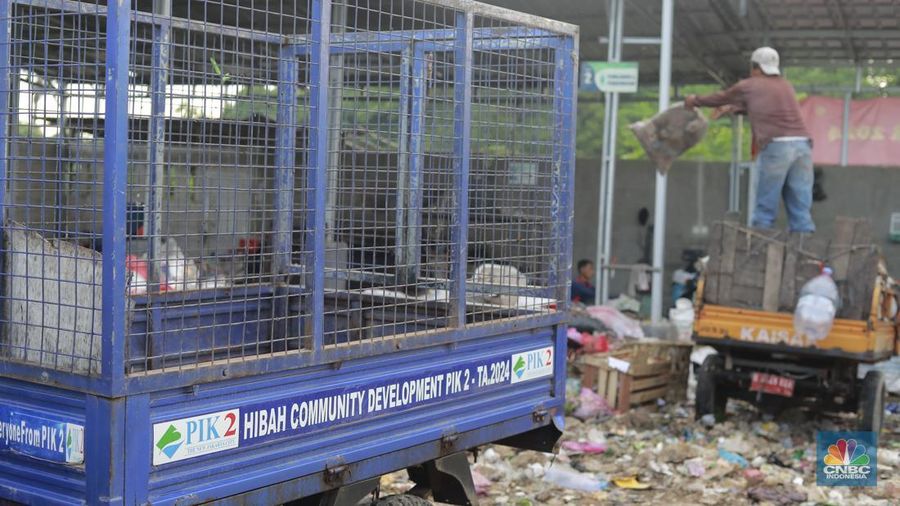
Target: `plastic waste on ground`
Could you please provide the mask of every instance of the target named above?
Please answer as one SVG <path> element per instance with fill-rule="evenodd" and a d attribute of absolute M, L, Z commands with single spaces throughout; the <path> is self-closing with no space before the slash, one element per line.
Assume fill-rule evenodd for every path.
<path fill-rule="evenodd" d="M 880 466 L 895 467 L 900 466 L 900 454 L 897 450 L 893 450 L 885 448 L 878 448 L 877 461 Z"/>
<path fill-rule="evenodd" d="M 754 497 L 765 498 L 762 504 L 794 504 L 806 493 L 806 504 L 868 504 L 874 506 L 900 503 L 900 458 L 889 436 L 900 432 L 900 416 L 886 414 L 884 438 L 878 449 L 878 487 L 819 487 L 815 483 L 817 430 L 855 430 L 855 417 L 821 418 L 802 416 L 800 411 L 791 409 L 776 417 L 765 416 L 747 403 L 731 401 L 728 419 L 709 428 L 694 420 L 693 405 L 670 402 L 664 407 L 643 405 L 618 415 L 583 422 L 573 417 L 567 417 L 563 441 L 606 443 L 608 450 L 601 454 L 576 453 L 566 450 L 554 455 L 538 452 L 525 452 L 504 446 L 488 447 L 479 453 L 473 468 L 492 483 L 480 502 L 487 504 L 562 506 L 576 504 L 694 504 L 712 506 L 728 504 L 756 504 L 748 492 L 752 488 Z M 558 469 L 585 476 L 591 490 L 562 488 L 553 484 Z M 407 492 L 413 485 L 405 471 L 391 474 L 390 485 L 382 486 L 383 495 Z M 612 477 L 636 477 L 637 484 L 651 484 L 650 490 L 630 489 L 614 485 Z M 751 463 L 746 469 L 719 457 L 719 447 L 737 453 Z M 577 377 L 571 377 L 569 400 L 577 399 L 580 388 Z M 553 469 L 549 482 L 542 479 L 547 469 Z M 784 447 L 789 438 L 794 448 Z"/>
<path fill-rule="evenodd" d="M 743 475 L 749 485 L 756 485 L 761 483 L 765 480 L 765 476 L 761 470 L 757 469 L 749 468 L 744 470 Z"/>
<path fill-rule="evenodd" d="M 603 453 L 607 450 L 607 446 L 604 442 L 582 441 L 565 441 L 561 444 L 561 448 L 572 454 L 598 454 Z"/>
<path fill-rule="evenodd" d="M 695 477 L 703 477 L 705 473 L 705 467 L 703 458 L 699 457 L 691 459 L 685 460 L 684 463 L 686 469 L 689 475 Z"/>
<path fill-rule="evenodd" d="M 645 490 L 650 488 L 650 484 L 644 483 L 639 482 L 636 476 L 628 476 L 626 477 L 618 477 L 613 479 L 613 483 L 618 487 L 626 489 L 637 490 Z"/>
<path fill-rule="evenodd" d="M 487 478 L 476 470 L 474 468 L 471 472 L 476 493 L 480 496 L 486 495 L 491 486 L 492 482 Z"/>
<path fill-rule="evenodd" d="M 610 330 L 620 338 L 630 337 L 639 338 L 645 337 L 642 328 L 638 322 L 626 316 L 618 310 L 609 306 L 590 306 L 585 309 L 591 317 L 600 321 Z"/>
<path fill-rule="evenodd" d="M 588 420 L 603 414 L 611 414 L 612 412 L 606 400 L 601 396 L 589 388 L 582 387 L 578 399 L 578 405 L 572 415 L 582 420 Z"/>
<path fill-rule="evenodd" d="M 835 316 L 840 306 L 840 298 L 837 286 L 831 277 L 832 271 L 826 267 L 820 275 L 808 281 L 801 290 L 794 314 L 794 326 L 796 333 L 800 336 L 804 336 L 811 341 L 818 341 L 825 338 L 832 328 Z"/>
<path fill-rule="evenodd" d="M 601 491 L 608 488 L 608 482 L 599 479 L 593 475 L 588 473 L 581 473 L 566 466 L 554 465 L 548 468 L 545 472 L 542 479 L 546 482 L 551 483 L 562 488 L 586 491 Z"/>
<path fill-rule="evenodd" d="M 748 467 L 749 463 L 744 457 L 736 453 L 720 448 L 718 452 L 720 458 L 728 462 L 739 465 L 742 469 Z"/>
<path fill-rule="evenodd" d="M 806 502 L 807 498 L 806 493 L 788 489 L 782 486 L 771 488 L 762 486 L 754 487 L 747 490 L 748 497 L 754 501 L 770 503 L 780 506 L 785 506 L 790 504 Z"/>
<path fill-rule="evenodd" d="M 693 332 L 693 326 L 695 315 L 692 302 L 689 299 L 681 298 L 676 301 L 674 308 L 669 311 L 669 319 L 674 325 L 678 333 L 679 340 L 690 340 Z"/>
<path fill-rule="evenodd" d="M 630 128 L 647 154 L 649 159 L 655 163 L 659 172 L 664 174 L 668 171 L 676 158 L 686 151 L 700 142 L 707 132 L 708 122 L 699 109 L 688 110 L 680 102 L 648 119 L 633 123 Z"/>

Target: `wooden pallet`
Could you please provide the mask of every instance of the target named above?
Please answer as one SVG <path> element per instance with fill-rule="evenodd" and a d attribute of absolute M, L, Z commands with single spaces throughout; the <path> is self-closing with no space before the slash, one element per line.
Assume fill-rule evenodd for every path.
<path fill-rule="evenodd" d="M 592 389 L 605 398 L 612 409 L 617 412 L 624 412 L 634 406 L 662 398 L 670 402 L 685 400 L 692 347 L 691 343 L 650 340 L 627 344 L 611 353 L 585 355 L 581 360 L 582 375 L 582 386 Z"/>

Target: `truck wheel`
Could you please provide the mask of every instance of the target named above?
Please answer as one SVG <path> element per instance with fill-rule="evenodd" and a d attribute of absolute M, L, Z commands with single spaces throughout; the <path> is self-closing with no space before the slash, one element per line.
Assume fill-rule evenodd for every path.
<path fill-rule="evenodd" d="M 695 411 L 695 419 L 699 420 L 705 415 L 710 414 L 714 415 L 716 422 L 724 421 L 727 401 L 727 391 L 723 384 L 717 384 L 715 374 L 722 366 L 722 357 L 718 355 L 709 355 L 704 361 L 697 374 L 697 381 Z"/>
<path fill-rule="evenodd" d="M 880 433 L 883 423 L 886 391 L 882 371 L 871 370 L 867 373 L 863 380 L 861 387 L 859 409 L 859 430 Z"/>
<path fill-rule="evenodd" d="M 392 495 L 381 498 L 375 503 L 375 506 L 433 506 L 433 503 L 421 497 L 409 494 L 398 494 L 396 495 Z"/>

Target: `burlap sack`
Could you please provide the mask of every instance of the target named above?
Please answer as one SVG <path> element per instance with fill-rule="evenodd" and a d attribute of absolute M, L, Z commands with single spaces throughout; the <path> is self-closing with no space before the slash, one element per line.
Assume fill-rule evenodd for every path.
<path fill-rule="evenodd" d="M 708 122 L 699 109 L 689 110 L 683 107 L 683 103 L 680 102 L 649 119 L 633 123 L 630 127 L 650 159 L 654 162 L 660 173 L 666 173 L 675 159 L 683 153 L 700 142 L 707 132 Z"/>

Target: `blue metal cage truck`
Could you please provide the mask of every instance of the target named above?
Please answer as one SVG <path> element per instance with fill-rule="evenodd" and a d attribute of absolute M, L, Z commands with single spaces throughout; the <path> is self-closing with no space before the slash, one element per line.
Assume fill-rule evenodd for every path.
<path fill-rule="evenodd" d="M 381 475 L 407 469 L 419 495 L 457 504 L 475 503 L 467 452 L 488 442 L 550 452 L 563 425 L 567 294 L 571 257 L 577 34 L 576 27 L 464 0 L 4 0 L 0 10 L 0 499 L 27 504 L 193 504 L 211 502 L 251 504 L 355 504 L 378 489 Z"/>

